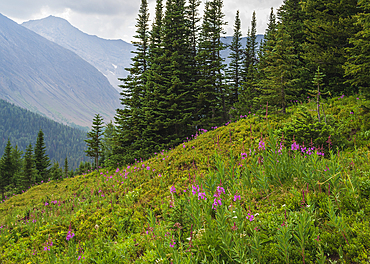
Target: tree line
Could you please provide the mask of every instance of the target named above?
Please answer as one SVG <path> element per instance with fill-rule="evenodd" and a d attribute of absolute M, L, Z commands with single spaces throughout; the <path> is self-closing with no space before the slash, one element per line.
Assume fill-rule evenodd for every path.
<path fill-rule="evenodd" d="M 84 140 L 86 137 L 86 129 L 84 130 L 73 128 L 56 122 L 40 115 L 19 107 L 0 99 L 0 156 L 3 155 L 8 140 L 8 138 L 13 146 L 17 146 L 18 150 L 25 152 L 28 145 L 36 140 L 38 133 L 40 129 L 44 132 L 45 136 L 46 153 L 52 161 L 54 160 L 60 164 L 63 164 L 66 156 L 68 157 L 69 165 L 70 169 L 76 169 L 80 163 L 88 161 L 84 154 L 84 151 L 86 147 Z"/>
<path fill-rule="evenodd" d="M 202 20 L 199 14 L 200 0 L 167 0 L 164 8 L 162 0 L 156 0 L 155 16 L 150 29 L 147 0 L 141 0 L 134 45 L 136 48 L 128 76 L 123 79 L 121 98 L 122 108 L 117 110 L 111 138 L 111 151 L 104 156 L 109 156 L 110 164 L 123 163 L 132 163 L 135 159 L 146 158 L 153 153 L 178 144 L 200 129 L 209 129 L 223 124 L 240 116 L 258 112 L 268 104 L 270 111 L 285 114 L 287 107 L 297 100 L 303 100 L 312 95 L 317 101 L 318 120 L 320 121 L 320 98 L 328 96 L 361 93 L 369 98 L 369 78 L 370 35 L 369 2 L 362 0 L 326 0 L 312 1 L 286 0 L 276 13 L 272 8 L 264 37 L 258 49 L 256 38 L 256 13 L 253 12 L 251 24 L 247 32 L 247 44 L 243 48 L 241 44 L 242 33 L 239 11 L 236 11 L 233 39 L 230 47 L 230 62 L 227 66 L 220 54 L 226 47 L 221 41 L 225 25 L 222 0 L 207 0 Z M 100 155 L 95 151 L 95 156 Z"/>
<path fill-rule="evenodd" d="M 64 169 L 60 168 L 59 162 L 51 162 L 46 152 L 46 148 L 44 138 L 44 134 L 41 129 L 38 134 L 36 143 L 34 148 L 31 143 L 27 147 L 25 153 L 17 148 L 18 146 L 13 147 L 9 139 L 8 140 L 2 156 L 0 160 L 0 192 L 4 201 L 5 197 L 5 193 L 10 190 L 14 193 L 19 193 L 28 189 L 32 186 L 51 180 L 55 180 L 67 177 L 73 176 L 73 170 L 69 171 L 68 159 L 65 156 L 64 165 Z"/>

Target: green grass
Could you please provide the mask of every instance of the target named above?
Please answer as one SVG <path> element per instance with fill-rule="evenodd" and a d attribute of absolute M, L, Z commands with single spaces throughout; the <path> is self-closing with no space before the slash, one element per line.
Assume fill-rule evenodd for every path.
<path fill-rule="evenodd" d="M 238 121 L 193 137 L 188 141 L 171 150 L 166 150 L 145 161 L 112 169 L 101 169 L 102 175 L 95 172 L 60 181 L 54 181 L 34 187 L 23 194 L 12 197 L 0 205 L 0 263 L 304 263 L 369 263 L 370 239 L 369 221 L 370 211 L 370 155 L 369 150 L 370 126 L 367 113 L 360 109 L 366 102 L 356 97 L 347 97 L 343 99 L 333 98 L 324 103 L 328 122 L 338 132 L 333 140 L 340 149 L 325 149 L 325 158 L 317 155 L 302 155 L 290 149 L 290 143 L 286 140 L 280 152 L 281 129 L 288 126 L 303 111 L 315 116 L 315 105 L 312 101 L 290 107 L 287 115 L 273 114 L 266 121 L 264 109 Z M 70 240 L 66 239 L 68 232 L 76 234 Z M 258 147 L 261 141 L 265 143 L 265 151 Z"/>

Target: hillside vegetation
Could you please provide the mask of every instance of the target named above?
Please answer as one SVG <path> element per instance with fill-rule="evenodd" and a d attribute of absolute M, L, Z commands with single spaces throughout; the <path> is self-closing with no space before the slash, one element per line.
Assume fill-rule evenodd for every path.
<path fill-rule="evenodd" d="M 327 121 L 333 129 L 323 146 L 316 148 L 310 144 L 310 140 L 300 141 L 316 131 L 316 104 L 311 101 L 293 106 L 286 115 L 249 114 L 237 121 L 210 131 L 202 130 L 174 149 L 154 153 L 150 159 L 137 161 L 133 164 L 122 164 L 118 167 L 58 181 L 52 181 L 32 188 L 24 194 L 14 196 L 0 205 L 0 263 L 7 263 L 368 263 L 370 247 L 370 210 L 369 203 L 370 189 L 369 114 L 363 106 L 365 100 L 361 97 L 349 97 L 343 96 L 324 101 Z M 293 129 L 297 132 L 294 142 L 288 138 Z M 302 127 L 306 128 L 306 135 L 299 136 Z M 310 120 L 314 121 L 305 123 L 296 120 Z M 282 138 L 283 130 L 287 136 Z"/>

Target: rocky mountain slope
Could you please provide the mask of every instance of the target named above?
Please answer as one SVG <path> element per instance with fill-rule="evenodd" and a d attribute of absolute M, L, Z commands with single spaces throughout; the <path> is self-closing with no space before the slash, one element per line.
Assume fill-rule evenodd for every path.
<path fill-rule="evenodd" d="M 97 69 L 74 53 L 46 39 L 0 14 L 0 98 L 32 111 L 39 113 L 54 120 L 65 124 L 72 123 L 82 126 L 90 126 L 95 113 L 99 113 L 107 120 L 112 119 L 119 104 L 119 93 L 112 87 L 108 81 Z"/>
<path fill-rule="evenodd" d="M 73 26 L 66 20 L 62 18 L 50 16 L 43 19 L 24 22 L 22 25 L 51 41 L 55 42 L 61 46 L 74 52 L 92 65 L 105 75 L 113 87 L 119 90 L 118 85 L 122 83 L 117 78 L 122 78 L 127 76 L 127 72 L 124 68 L 130 67 L 131 59 L 133 55 L 130 51 L 134 50 L 134 46 L 122 40 L 109 40 L 100 38 L 96 36 L 86 34 Z"/>

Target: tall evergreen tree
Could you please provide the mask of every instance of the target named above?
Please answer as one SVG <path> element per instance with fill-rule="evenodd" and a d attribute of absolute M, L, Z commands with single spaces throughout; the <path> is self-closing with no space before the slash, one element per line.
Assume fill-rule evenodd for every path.
<path fill-rule="evenodd" d="M 35 165 L 35 161 L 33 153 L 33 149 L 32 144 L 29 144 L 26 150 L 24 157 L 23 172 L 20 179 L 20 187 L 24 190 L 29 189 L 27 188 L 31 187 L 32 183 L 36 181 L 37 169 L 36 171 Z"/>
<path fill-rule="evenodd" d="M 349 43 L 354 46 L 346 48 L 346 56 L 347 60 L 344 66 L 346 77 L 350 79 L 346 80 L 353 86 L 355 91 L 358 87 L 362 93 L 369 99 L 370 99 L 370 30 L 370 2 L 365 0 L 359 0 L 359 8 L 363 9 L 358 11 L 360 12 L 355 16 L 355 25 L 360 28 L 357 33 L 350 38 Z"/>
<path fill-rule="evenodd" d="M 236 14 L 234 28 L 234 32 L 232 42 L 230 48 L 231 51 L 229 57 L 231 60 L 228 69 L 227 73 L 228 77 L 228 83 L 230 87 L 229 98 L 229 105 L 232 106 L 238 101 L 238 95 L 240 87 L 242 83 L 242 69 L 243 53 L 241 41 L 242 34 L 241 31 L 241 23 L 239 15 L 239 9 Z"/>
<path fill-rule="evenodd" d="M 303 54 L 304 52 L 303 47 L 306 40 L 305 26 L 304 21 L 310 18 L 302 8 L 303 2 L 300 0 L 284 0 L 283 4 L 278 10 L 277 15 L 279 23 L 283 23 L 285 32 L 287 34 L 291 36 L 293 47 L 292 52 L 295 56 L 295 60 L 291 61 L 294 65 L 299 70 L 295 71 L 295 75 L 293 78 L 297 80 L 295 84 L 294 93 L 294 97 L 306 96 L 308 91 L 311 84 L 311 79 L 312 75 L 309 70 L 305 67 L 305 63 Z"/>
<path fill-rule="evenodd" d="M 12 159 L 12 154 L 11 156 L 12 149 L 11 144 L 9 138 L 6 146 L 7 147 L 5 147 L 3 156 L 1 157 L 0 164 L 0 191 L 2 195 L 2 200 L 6 199 L 5 198 L 5 187 L 6 187 L 11 184 L 13 175 L 14 175 L 14 165 Z"/>
<path fill-rule="evenodd" d="M 12 160 L 13 168 L 14 168 L 12 180 L 13 186 L 18 187 L 19 187 L 19 180 L 21 177 L 21 175 L 23 167 L 23 161 L 22 154 L 23 156 L 23 151 L 19 150 L 17 145 L 13 148 L 12 149 L 12 154 L 11 152 Z"/>
<path fill-rule="evenodd" d="M 102 138 L 101 140 L 102 135 L 103 121 L 102 117 L 98 114 L 96 114 L 93 120 L 92 130 L 89 132 L 87 134 L 88 139 L 84 140 L 87 144 L 87 150 L 85 151 L 87 155 L 88 156 L 95 159 L 95 163 L 98 173 L 99 171 L 99 157 L 101 156 L 102 152 Z M 59 163 L 58 166 L 59 168 Z"/>
<path fill-rule="evenodd" d="M 143 131 L 143 143 L 145 147 L 145 152 L 150 153 L 160 150 L 165 146 L 171 146 L 179 143 L 190 133 L 191 129 L 190 122 L 193 109 L 192 105 L 190 85 L 190 57 L 191 59 L 190 50 L 187 39 L 189 34 L 185 16 L 185 0 L 168 0 L 166 4 L 166 10 L 163 22 L 163 38 L 162 43 L 163 49 L 163 53 L 160 57 L 154 58 L 147 76 L 148 80 L 146 87 L 145 107 L 144 105 L 146 125 Z"/>
<path fill-rule="evenodd" d="M 122 88 L 121 97 L 122 95 L 121 102 L 123 109 L 118 109 L 115 118 L 115 122 L 117 126 L 117 131 L 115 139 L 115 146 L 113 150 L 115 161 L 122 160 L 125 162 L 129 162 L 133 160 L 135 156 L 139 155 L 141 146 L 140 142 L 142 138 L 143 123 L 143 98 L 145 95 L 146 73 L 148 69 L 149 61 L 148 53 L 149 51 L 149 28 L 148 23 L 149 19 L 148 6 L 147 0 L 141 0 L 139 15 L 137 19 L 135 40 L 133 44 L 136 50 L 132 52 L 136 55 L 132 59 L 131 68 L 126 69 L 129 73 L 128 77 L 120 80 L 124 82 L 124 84 L 120 86 Z"/>
<path fill-rule="evenodd" d="M 240 114 L 245 114 L 255 108 L 256 103 L 254 99 L 258 96 L 256 88 L 257 76 L 257 60 L 256 21 L 256 15 L 253 11 L 251 23 L 251 27 L 247 35 L 247 44 L 244 53 L 244 58 L 242 66 L 242 74 L 243 84 L 239 88 L 239 99 L 236 105 L 235 103 L 236 108 Z"/>
<path fill-rule="evenodd" d="M 155 14 L 155 18 L 150 33 L 149 56 L 148 58 L 149 62 L 149 65 L 158 57 L 162 54 L 162 43 L 163 35 L 162 37 L 163 29 L 163 0 L 156 0 Z"/>
<path fill-rule="evenodd" d="M 197 109 L 196 114 L 198 116 L 196 125 L 205 128 L 209 128 L 220 125 L 224 121 L 227 119 L 227 113 L 225 97 L 226 96 L 223 71 L 225 67 L 223 63 L 224 60 L 219 53 L 227 47 L 221 42 L 221 34 L 224 34 L 223 26 L 226 24 L 223 19 L 225 15 L 222 13 L 223 1 L 221 0 L 213 0 L 205 2 L 205 8 L 198 46 L 198 52 L 196 59 L 199 71 L 199 79 L 196 84 L 198 88 L 196 102 Z"/>
<path fill-rule="evenodd" d="M 44 134 L 42 130 L 40 130 L 38 134 L 34 152 L 34 156 L 35 160 L 36 168 L 38 172 L 36 181 L 42 181 L 40 180 L 46 181 L 48 177 L 48 173 L 47 169 L 50 165 L 50 161 L 48 156 L 46 154 L 46 148 L 44 140 Z"/>
<path fill-rule="evenodd" d="M 264 79 L 260 80 L 259 86 L 260 86 L 259 92 L 261 93 L 260 97 L 261 103 L 276 107 L 281 109 L 281 112 L 285 114 L 288 101 L 292 99 L 292 90 L 294 90 L 294 86 L 297 81 L 295 78 L 297 69 L 294 63 L 296 56 L 294 52 L 294 47 L 293 42 L 290 36 L 284 29 L 284 24 L 279 24 L 276 36 L 276 38 L 273 51 L 264 53 L 264 59 L 269 63 L 266 67 L 262 69 L 263 73 Z"/>
<path fill-rule="evenodd" d="M 318 66 L 325 72 L 326 76 L 324 80 L 325 86 L 325 91 L 330 91 L 336 94 L 357 92 L 356 87 L 349 88 L 345 83 L 346 79 L 344 76 L 345 72 L 343 67 L 346 61 L 346 48 L 352 47 L 348 40 L 358 31 L 357 26 L 353 23 L 357 20 L 353 17 L 359 10 L 357 7 L 357 0 L 345 0 L 341 1 L 335 0 L 319 0 L 315 1 L 308 1 L 303 5 L 303 9 L 309 19 L 305 19 L 305 32 L 307 40 L 305 44 L 305 50 L 304 57 L 306 65 L 311 72 L 311 77 L 316 70 Z"/>

